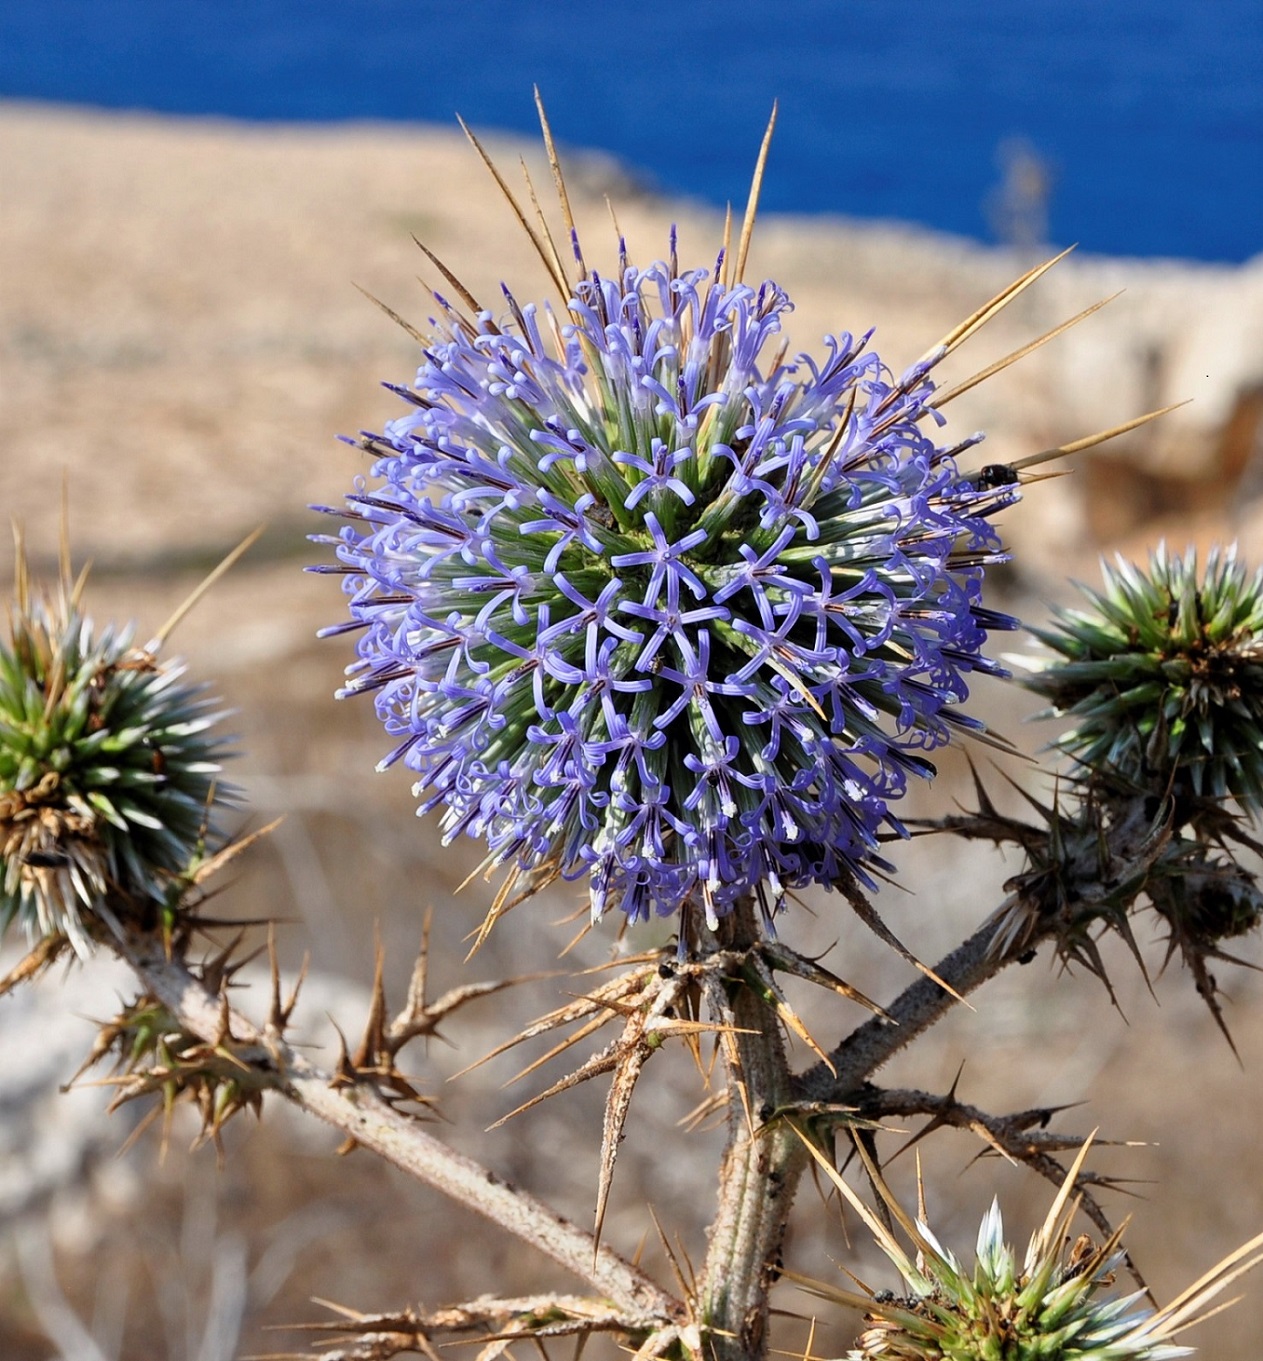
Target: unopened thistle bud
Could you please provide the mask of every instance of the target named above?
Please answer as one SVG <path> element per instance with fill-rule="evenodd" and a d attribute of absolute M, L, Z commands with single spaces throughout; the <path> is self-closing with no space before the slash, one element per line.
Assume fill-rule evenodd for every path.
<path fill-rule="evenodd" d="M 1229 1284 L 1263 1260 L 1263 1234 L 1221 1260 L 1166 1307 L 1154 1307 L 1146 1290 L 1119 1290 L 1119 1276 L 1127 1269 L 1120 1228 L 1108 1233 L 1101 1244 L 1070 1231 L 1080 1205 L 1072 1193 L 1091 1141 L 1072 1164 L 1045 1218 L 1021 1254 L 1006 1242 L 999 1205 L 994 1202 L 980 1225 L 972 1270 L 944 1246 L 923 1220 L 912 1218 L 898 1203 L 877 1168 L 861 1153 L 889 1213 L 881 1217 L 861 1200 L 818 1149 L 810 1149 L 828 1177 L 860 1215 L 903 1280 L 904 1293 L 846 1290 L 791 1274 L 793 1280 L 813 1294 L 865 1312 L 865 1325 L 846 1361 L 1173 1361 L 1194 1351 L 1175 1339 L 1217 1310 L 1211 1303 Z M 897 1222 L 912 1245 L 909 1251 L 890 1225 Z"/>
<path fill-rule="evenodd" d="M 178 877 L 189 868 L 205 836 L 210 805 L 224 795 L 216 780 L 224 750 L 211 730 L 220 715 L 202 687 L 183 682 L 183 669 L 131 644 L 131 631 L 98 630 L 80 608 L 79 594 L 64 581 L 56 592 L 42 595 L 29 587 L 23 562 L 19 561 L 16 598 L 9 612 L 9 641 L 0 643 L 0 930 L 16 919 L 33 940 L 62 932 L 81 956 L 91 948 L 93 914 L 101 903 L 151 905 L 166 902 Z"/>
<path fill-rule="evenodd" d="M 1200 581 L 1195 554 L 1169 557 L 1161 546 L 1151 557 L 1147 572 L 1121 560 L 1103 568 L 1104 584 L 1099 592 L 1082 587 L 1090 608 L 1058 610 L 1054 626 L 1032 631 L 1057 657 L 1032 662 L 1024 684 L 1051 700 L 1054 713 L 1071 716 L 1076 724 L 1057 741 L 1087 770 L 1113 773 L 1140 788 L 1218 800 L 1232 796 L 1250 813 L 1263 809 L 1263 572 L 1249 577 L 1232 549 L 1212 552 Z"/>
<path fill-rule="evenodd" d="M 915 1263 L 905 1256 L 897 1260 L 908 1294 L 877 1297 L 868 1304 L 867 1323 L 847 1361 L 975 1361 L 991 1357 L 1027 1361 L 1164 1361 L 1192 1354 L 1192 1348 L 1172 1343 L 1169 1329 L 1141 1291 L 1121 1293 L 1115 1288 L 1125 1259 L 1116 1234 L 1100 1246 L 1085 1235 L 1051 1243 L 1042 1231 L 1034 1236 L 1022 1257 L 1005 1240 L 999 1204 L 994 1203 L 980 1225 L 974 1269 L 969 1270 L 920 1223 L 920 1252 Z"/>

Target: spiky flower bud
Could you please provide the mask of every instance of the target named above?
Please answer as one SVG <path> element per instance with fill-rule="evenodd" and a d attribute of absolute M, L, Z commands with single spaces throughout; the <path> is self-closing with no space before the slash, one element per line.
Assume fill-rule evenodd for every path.
<path fill-rule="evenodd" d="M 981 1221 L 972 1271 L 938 1240 L 924 1219 L 913 1219 L 900 1205 L 874 1163 L 861 1151 L 861 1156 L 888 1212 L 882 1216 L 861 1200 L 818 1148 L 808 1146 L 828 1177 L 862 1218 L 902 1278 L 905 1295 L 863 1287 L 863 1294 L 790 1274 L 809 1292 L 865 1313 L 865 1326 L 846 1361 L 1171 1361 L 1194 1350 L 1173 1340 L 1215 1311 L 1210 1304 L 1228 1285 L 1263 1261 L 1263 1233 L 1227 1255 L 1167 1306 L 1154 1307 L 1146 1290 L 1119 1293 L 1116 1281 L 1127 1260 L 1116 1228 L 1099 1245 L 1086 1235 L 1072 1236 L 1071 1229 L 1080 1204 L 1072 1193 L 1090 1146 L 1090 1140 L 1080 1149 L 1045 1217 L 1021 1256 L 1005 1241 L 1001 1212 L 996 1201 Z M 891 1226 L 897 1222 L 912 1245 L 909 1252 Z"/>
<path fill-rule="evenodd" d="M 227 1038 L 213 1045 L 190 1033 L 164 1004 L 147 993 L 124 1007 L 111 1021 L 102 1024 L 92 1053 L 79 1073 L 110 1056 L 114 1066 L 105 1081 L 116 1089 L 110 1108 L 111 1112 L 130 1102 L 155 1098 L 155 1113 L 160 1110 L 164 1121 L 164 1139 L 176 1105 L 182 1101 L 195 1107 L 202 1123 L 198 1143 L 209 1138 L 222 1154 L 220 1135 L 224 1124 L 239 1112 L 249 1108 L 259 1115 L 268 1081 L 257 1069 L 234 1054 Z"/>
<path fill-rule="evenodd" d="M 17 594 L 9 613 L 9 639 L 0 648 L 0 928 L 17 919 L 31 939 L 64 933 L 81 956 L 90 950 L 93 912 L 108 896 L 117 903 L 164 903 L 205 837 L 210 805 L 225 794 L 216 781 L 224 748 L 210 730 L 220 716 L 202 686 L 184 684 L 182 666 L 160 661 L 154 651 L 133 647 L 131 631 L 98 630 L 80 608 L 79 593 L 63 581 L 59 591 L 41 595 L 30 588 L 20 561 Z"/>
<path fill-rule="evenodd" d="M 982 726 L 958 712 L 971 671 L 994 669 L 980 654 L 988 629 L 1013 625 L 981 604 L 982 568 L 1004 557 L 986 517 L 1017 498 L 1016 478 L 970 481 L 958 474 L 953 450 L 935 444 L 924 428 L 939 423 L 929 373 L 942 348 L 896 379 L 860 337 L 827 336 L 824 357 L 787 359 L 777 339 L 791 302 L 774 282 L 754 288 L 726 277 L 722 252 L 714 270 L 678 268 L 674 236 L 668 261 L 636 268 L 621 250 L 613 278 L 583 267 L 560 313 L 505 297 L 505 312 L 468 315 L 443 301 L 413 386 L 395 389 L 412 410 L 365 440 L 376 483 L 347 497 L 352 522 L 336 542 L 360 644 L 345 694 L 372 693 L 395 746 L 381 765 L 403 760 L 418 772 L 422 811 L 444 805 L 443 829 L 487 839 L 490 866 L 510 865 L 533 881 L 589 876 L 593 917 L 614 905 L 634 920 L 700 900 L 711 920 L 752 891 L 773 911 L 787 888 L 863 875 L 909 774 L 933 774 L 923 752 L 948 740 L 954 726 Z"/>
<path fill-rule="evenodd" d="M 1212 552 L 1200 581 L 1195 553 L 1170 558 L 1162 546 L 1151 555 L 1147 572 L 1122 560 L 1103 567 L 1104 585 L 1100 592 L 1082 588 L 1091 608 L 1058 610 L 1055 626 L 1032 631 L 1057 657 L 1035 661 L 1023 683 L 1052 700 L 1053 711 L 1078 720 L 1057 742 L 1089 770 L 1109 771 L 1140 788 L 1219 800 L 1232 795 L 1251 813 L 1263 809 L 1263 572 L 1248 577 L 1233 548 Z"/>
<path fill-rule="evenodd" d="M 1052 1243 L 1043 1230 L 1032 1238 L 1022 1259 L 1005 1240 L 999 1204 L 993 1202 L 979 1229 L 974 1270 L 965 1269 L 951 1251 L 942 1247 L 925 1224 L 918 1224 L 920 1253 L 916 1262 L 904 1256 L 896 1260 L 909 1293 L 903 1297 L 877 1296 L 868 1306 L 867 1325 L 848 1361 L 979 1361 L 979 1357 L 1013 1361 L 1166 1361 L 1191 1354 L 1190 1347 L 1173 1344 L 1159 1312 L 1146 1303 L 1143 1291 L 1122 1295 L 1113 1290 L 1125 1259 L 1116 1234 L 1103 1246 L 1096 1245 L 1085 1235 Z"/>

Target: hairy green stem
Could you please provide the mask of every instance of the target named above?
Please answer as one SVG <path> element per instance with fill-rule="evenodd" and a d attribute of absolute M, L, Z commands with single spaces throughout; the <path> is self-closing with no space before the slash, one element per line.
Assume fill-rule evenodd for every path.
<path fill-rule="evenodd" d="M 698 1286 L 697 1307 L 707 1361 L 753 1361 L 766 1355 L 770 1290 L 779 1276 L 781 1247 L 797 1184 L 806 1163 L 804 1146 L 787 1122 L 776 1117 L 792 1096 L 792 1080 L 779 1020 L 772 1002 L 750 976 L 726 977 L 724 997 L 711 1000 L 712 1019 L 732 1028 L 723 1045 L 728 1063 L 728 1139 L 720 1169 L 717 1214 L 709 1232 L 708 1251 Z M 751 901 L 745 900 L 721 924 L 719 947 L 738 957 L 760 938 Z"/>

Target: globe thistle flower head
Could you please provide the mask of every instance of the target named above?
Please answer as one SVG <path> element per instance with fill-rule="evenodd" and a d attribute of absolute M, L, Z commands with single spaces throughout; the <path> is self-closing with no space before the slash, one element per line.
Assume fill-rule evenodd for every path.
<path fill-rule="evenodd" d="M 19 553 L 16 599 L 10 609 L 8 643 L 0 642 L 0 931 L 16 919 L 32 940 L 63 933 L 82 957 L 91 949 L 93 914 L 103 901 L 164 904 L 177 877 L 187 870 L 206 836 L 210 805 L 229 796 L 216 780 L 224 750 L 211 730 L 219 716 L 202 688 L 183 682 L 183 667 L 159 661 L 155 648 L 135 648 L 130 630 L 98 629 L 80 608 L 80 590 L 64 578 L 58 591 L 42 595 L 30 585 Z"/>
<path fill-rule="evenodd" d="M 1056 656 L 1024 663 L 1031 671 L 1022 683 L 1053 701 L 1050 713 L 1071 715 L 1077 722 L 1057 743 L 1087 769 L 1113 772 L 1142 788 L 1173 786 L 1176 794 L 1222 801 L 1231 796 L 1252 813 L 1263 809 L 1263 572 L 1248 576 L 1234 548 L 1212 552 L 1200 577 L 1195 553 L 1170 557 L 1162 546 L 1151 555 L 1147 572 L 1120 559 L 1115 566 L 1103 565 L 1104 587 L 1098 592 L 1082 587 L 1090 608 L 1058 610 L 1054 627 L 1031 630 Z"/>
<path fill-rule="evenodd" d="M 588 879 L 594 918 L 615 906 L 634 921 L 700 901 L 710 922 L 752 891 L 770 915 L 788 887 L 866 878 L 908 776 L 933 773 L 925 753 L 979 723 L 959 711 L 972 672 L 996 669 L 981 654 L 988 629 L 1013 625 L 981 604 L 982 569 L 1004 556 L 988 517 L 1017 498 L 1016 485 L 977 485 L 957 473 L 955 450 L 935 444 L 932 368 L 942 351 L 895 377 L 869 348 L 870 336 L 829 335 L 820 355 L 790 357 L 781 331 L 792 303 L 777 283 L 745 284 L 722 251 L 711 268 L 681 266 L 673 231 L 666 259 L 638 267 L 622 242 L 611 274 L 589 268 L 573 234 L 577 279 L 558 277 L 562 307 L 520 302 L 506 286 L 500 310 L 484 309 L 458 285 L 464 310 L 440 298 L 413 384 L 394 388 L 410 410 L 360 442 L 376 461 L 341 513 L 351 521 L 335 541 L 353 621 L 361 636 L 345 694 L 371 693 L 395 745 L 382 766 L 401 760 L 417 772 L 421 811 L 442 807 L 444 835 L 484 838 L 490 867 L 507 866 L 531 888 L 556 876 Z"/>

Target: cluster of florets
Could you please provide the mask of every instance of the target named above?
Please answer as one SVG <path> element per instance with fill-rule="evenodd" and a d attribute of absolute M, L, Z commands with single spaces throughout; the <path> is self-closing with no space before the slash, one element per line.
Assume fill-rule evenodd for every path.
<path fill-rule="evenodd" d="M 203 687 L 184 684 L 182 667 L 160 661 L 153 651 L 133 647 L 129 632 L 96 631 L 64 584 L 58 596 L 32 598 L 23 574 L 11 618 L 9 643 L 0 647 L 0 931 L 16 918 L 32 939 L 63 933 L 81 955 L 90 949 L 95 912 L 109 898 L 117 911 L 129 904 L 164 904 L 205 842 L 211 805 L 225 793 L 216 783 L 224 748 L 212 730 L 219 716 Z"/>
<path fill-rule="evenodd" d="M 954 726 L 981 727 L 957 711 L 971 671 L 995 669 L 980 654 L 988 629 L 1013 625 L 981 604 L 982 568 L 1004 556 L 987 516 L 1016 499 L 1017 487 L 961 477 L 951 449 L 936 446 L 922 426 L 938 421 L 929 374 L 940 350 L 897 379 L 852 335 L 827 336 L 820 361 L 772 348 L 790 304 L 781 288 L 725 281 L 722 254 L 715 271 L 678 269 L 673 238 L 670 262 L 635 268 L 622 250 L 614 278 L 585 270 L 562 314 L 507 299 L 503 317 L 443 307 L 412 386 L 394 389 L 412 409 L 361 444 L 375 456 L 374 484 L 348 497 L 350 524 L 336 541 L 360 644 L 345 693 L 376 692 L 378 713 L 397 743 L 382 764 L 403 760 L 418 773 L 422 811 L 445 805 L 444 832 L 486 838 L 491 866 L 513 866 L 531 886 L 554 876 L 590 878 L 593 916 L 617 905 L 633 920 L 700 901 L 711 921 L 751 891 L 772 911 L 787 887 L 863 878 L 908 775 L 933 773 L 924 753 L 946 741 Z"/>
<path fill-rule="evenodd" d="M 1250 579 L 1232 549 L 1212 552 L 1200 582 L 1195 554 L 1169 557 L 1161 546 L 1151 557 L 1148 572 L 1123 561 L 1103 567 L 1104 584 L 1100 593 L 1082 588 L 1092 607 L 1085 610 L 1059 610 L 1055 627 L 1032 630 L 1058 656 L 1028 663 L 1033 673 L 1023 682 L 1052 701 L 1054 713 L 1072 716 L 1076 724 L 1058 740 L 1088 770 L 1118 775 L 1138 786 L 1219 800 L 1232 796 L 1253 812 L 1263 807 L 1263 572 Z"/>

